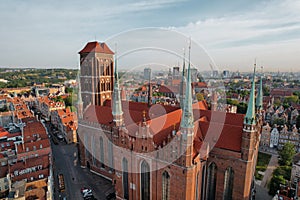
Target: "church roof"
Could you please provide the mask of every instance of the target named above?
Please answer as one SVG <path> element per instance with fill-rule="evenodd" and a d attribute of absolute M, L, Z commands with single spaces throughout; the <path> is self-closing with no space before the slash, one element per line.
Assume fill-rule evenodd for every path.
<path fill-rule="evenodd" d="M 90 42 L 86 44 L 86 45 L 79 53 L 79 54 L 86 53 L 94 52 L 97 53 L 114 54 L 115 53 L 111 50 L 110 49 L 104 42 L 102 43 L 100 43 L 96 41 L 92 42 Z"/>
<path fill-rule="evenodd" d="M 206 103 L 203 101 L 192 104 L 195 128 L 194 149 L 194 154 L 197 155 L 204 141 L 209 141 L 211 148 L 215 147 L 232 151 L 239 152 L 241 151 L 241 145 L 244 115 L 242 114 L 228 113 L 208 110 Z M 157 145 L 162 145 L 168 136 L 174 130 L 178 131 L 180 126 L 182 110 L 177 107 L 159 105 L 153 104 L 158 107 L 149 107 L 144 103 L 122 101 L 122 105 L 124 116 L 124 121 L 127 129 L 132 135 L 138 131 L 138 126 L 143 120 L 143 116 L 142 112 L 146 110 L 146 119 L 147 123 L 150 127 L 150 132 L 153 136 L 153 142 Z M 113 126 L 113 119 L 111 105 L 111 101 L 107 100 L 104 106 L 89 106 L 84 115 L 84 120 L 95 122 L 109 126 Z M 161 112 L 159 106 L 163 106 L 164 108 Z"/>

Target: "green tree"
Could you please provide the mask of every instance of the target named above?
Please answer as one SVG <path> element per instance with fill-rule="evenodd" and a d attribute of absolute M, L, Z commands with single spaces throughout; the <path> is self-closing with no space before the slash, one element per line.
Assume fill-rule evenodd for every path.
<path fill-rule="evenodd" d="M 198 93 L 197 92 L 196 97 L 198 101 L 203 101 L 204 99 L 204 97 L 202 93 Z"/>
<path fill-rule="evenodd" d="M 280 165 L 283 166 L 291 166 L 294 155 L 296 154 L 295 147 L 292 143 L 288 142 L 286 143 L 285 143 L 282 149 L 278 152 L 280 157 L 279 162 Z"/>
<path fill-rule="evenodd" d="M 271 195 L 275 195 L 277 191 L 280 187 L 280 184 L 285 184 L 286 181 L 285 180 L 283 176 L 281 175 L 278 176 L 273 174 L 273 176 L 269 184 L 269 194 Z"/>
<path fill-rule="evenodd" d="M 265 96 L 269 96 L 270 94 L 270 88 L 267 86 L 263 86 L 263 95 Z"/>
<path fill-rule="evenodd" d="M 280 107 L 281 103 L 280 99 L 275 99 L 274 102 L 274 106 L 278 107 L 279 105 Z"/>
<path fill-rule="evenodd" d="M 281 118 L 276 118 L 274 119 L 272 124 L 274 125 L 275 124 L 280 125 L 284 125 L 285 123 L 285 119 Z"/>
<path fill-rule="evenodd" d="M 238 104 L 237 107 L 237 113 L 245 114 L 247 111 L 247 107 L 249 106 L 245 103 L 242 102 Z"/>
<path fill-rule="evenodd" d="M 71 106 L 72 106 L 72 96 L 71 95 L 69 96 L 68 97 L 64 99 L 65 105 L 66 107 Z"/>
<path fill-rule="evenodd" d="M 65 90 L 65 92 L 70 94 L 73 93 L 73 88 L 67 87 Z"/>
<path fill-rule="evenodd" d="M 52 99 L 56 102 L 60 102 L 64 101 L 61 96 L 58 96 Z"/>
<path fill-rule="evenodd" d="M 291 105 L 293 103 L 297 103 L 299 99 L 299 97 L 295 95 L 290 96 L 286 97 L 285 96 L 284 103 Z"/>

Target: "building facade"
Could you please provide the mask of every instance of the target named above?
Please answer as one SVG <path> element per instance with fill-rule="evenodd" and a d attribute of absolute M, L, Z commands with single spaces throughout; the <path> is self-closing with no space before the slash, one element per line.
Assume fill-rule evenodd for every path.
<path fill-rule="evenodd" d="M 255 109 L 255 86 L 254 77 L 246 115 L 213 111 L 209 110 L 205 101 L 192 103 L 191 73 L 189 63 L 186 79 L 185 97 L 181 107 L 156 104 L 149 106 L 144 103 L 121 101 L 116 64 L 115 68 L 112 101 L 104 101 L 101 105 L 91 101 L 91 105 L 87 106 L 79 120 L 78 134 L 80 159 L 81 166 L 110 180 L 115 187 L 117 199 L 185 199 L 189 200 L 234 199 L 240 200 L 251 199 L 254 173 L 256 164 L 262 120 L 261 109 Z M 85 87 L 87 91 L 92 90 L 93 84 L 87 84 L 81 83 L 81 88 Z M 82 91 L 83 100 L 86 93 Z M 80 67 L 84 70 L 85 64 Z"/>

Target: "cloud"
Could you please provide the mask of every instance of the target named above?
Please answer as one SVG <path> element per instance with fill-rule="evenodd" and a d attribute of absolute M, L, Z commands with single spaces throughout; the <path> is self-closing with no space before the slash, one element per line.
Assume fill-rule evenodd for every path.
<path fill-rule="evenodd" d="M 229 66 L 230 62 L 235 63 L 236 67 L 241 68 L 245 68 L 245 62 L 240 60 L 241 56 L 245 59 L 244 55 L 248 55 L 252 60 L 246 59 L 252 64 L 253 59 L 259 54 L 271 68 L 276 68 L 284 61 L 294 68 L 299 68 L 300 59 L 296 62 L 297 59 L 290 57 L 294 54 L 279 57 L 285 49 L 272 49 L 269 47 L 276 48 L 276 46 L 283 48 L 290 48 L 295 51 L 299 52 L 300 46 L 299 42 L 300 36 L 300 17 L 299 13 L 300 7 L 300 2 L 298 1 L 284 0 L 286 1 L 273 1 L 266 3 L 262 3 L 258 9 L 241 14 L 233 15 L 229 15 L 217 18 L 211 18 L 190 23 L 185 26 L 177 27 L 171 27 L 171 29 L 177 30 L 192 36 L 192 38 L 205 46 L 209 52 L 218 52 L 219 64 L 228 66 L 222 66 L 223 68 Z M 255 52 L 261 52 L 264 50 L 273 52 L 264 59 L 264 54 Z M 221 52 L 227 56 L 222 56 L 220 52 Z M 298 46 L 293 44 L 297 42 Z"/>

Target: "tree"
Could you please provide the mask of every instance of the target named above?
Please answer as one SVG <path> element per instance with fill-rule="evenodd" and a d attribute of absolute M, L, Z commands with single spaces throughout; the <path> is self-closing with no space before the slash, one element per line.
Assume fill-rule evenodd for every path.
<path fill-rule="evenodd" d="M 269 184 L 269 194 L 274 195 L 279 188 L 280 188 L 280 184 L 285 185 L 285 183 L 289 180 L 291 175 L 291 171 L 292 167 L 290 166 L 278 166 L 274 171 L 272 175 L 272 178 Z"/>
<path fill-rule="evenodd" d="M 272 123 L 274 125 L 275 124 L 280 125 L 284 125 L 285 123 L 285 119 L 283 118 L 275 118 Z"/>
<path fill-rule="evenodd" d="M 62 102 L 63 100 L 61 96 L 58 96 L 52 99 L 56 102 Z"/>
<path fill-rule="evenodd" d="M 65 90 L 65 92 L 70 94 L 73 93 L 73 88 L 67 87 Z"/>
<path fill-rule="evenodd" d="M 292 143 L 288 142 L 286 143 L 285 143 L 282 149 L 278 152 L 280 157 L 279 162 L 280 165 L 283 166 L 291 166 L 294 155 L 296 154 L 295 147 Z"/>
<path fill-rule="evenodd" d="M 204 99 L 204 97 L 202 93 L 198 93 L 197 92 L 196 97 L 198 101 L 203 101 Z"/>
<path fill-rule="evenodd" d="M 273 176 L 270 182 L 269 187 L 269 194 L 271 195 L 275 195 L 277 191 L 280 187 L 280 184 L 283 184 L 284 185 L 286 181 L 285 180 L 283 176 L 281 175 L 278 176 L 273 174 Z"/>
<path fill-rule="evenodd" d="M 263 95 L 265 96 L 269 96 L 270 94 L 270 88 L 267 86 L 263 86 Z"/>
<path fill-rule="evenodd" d="M 247 107 L 249 106 L 245 103 L 242 102 L 238 104 L 237 107 L 237 113 L 245 114 L 247 111 Z"/>
<path fill-rule="evenodd" d="M 278 107 L 279 106 L 281 105 L 281 100 L 279 99 L 275 99 L 274 102 L 274 106 Z"/>
<path fill-rule="evenodd" d="M 72 96 L 71 95 L 69 96 L 68 97 L 64 99 L 65 105 L 66 107 L 71 106 L 72 106 Z"/>
<path fill-rule="evenodd" d="M 297 103 L 299 99 L 299 97 L 295 95 L 291 95 L 293 96 L 289 96 L 285 97 L 284 102 L 285 103 L 291 105 L 293 103 Z"/>

